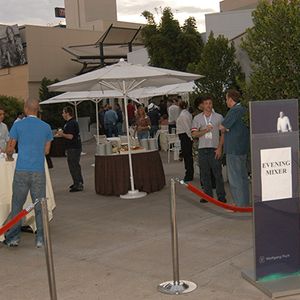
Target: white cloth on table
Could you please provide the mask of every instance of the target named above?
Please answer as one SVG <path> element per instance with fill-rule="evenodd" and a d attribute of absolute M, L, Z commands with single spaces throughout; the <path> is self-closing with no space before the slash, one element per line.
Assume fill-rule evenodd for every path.
<path fill-rule="evenodd" d="M 2 122 L 0 122 L 0 149 L 1 149 L 5 150 L 6 148 L 6 143 L 8 142 L 9 138 L 9 132 L 6 124 Z"/>
<path fill-rule="evenodd" d="M 4 224 L 7 219 L 9 215 L 11 210 L 12 194 L 12 186 L 15 169 L 16 163 L 16 157 L 13 162 L 9 162 L 4 159 L 6 158 L 0 158 L 0 211 L 0 227 Z M 56 206 L 49 171 L 45 161 L 46 186 L 46 194 L 48 207 L 49 219 L 51 220 L 53 217 L 53 211 Z M 24 221 L 24 225 L 29 225 L 35 232 L 36 228 L 34 213 L 34 209 L 26 216 Z M 29 194 L 25 203 L 24 208 L 33 202 Z M 0 241 L 4 241 L 4 235 L 0 236 Z"/>

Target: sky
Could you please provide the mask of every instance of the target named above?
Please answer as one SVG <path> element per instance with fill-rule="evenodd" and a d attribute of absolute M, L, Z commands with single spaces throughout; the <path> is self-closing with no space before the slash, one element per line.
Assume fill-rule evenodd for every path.
<path fill-rule="evenodd" d="M 145 23 L 145 19 L 141 16 L 141 12 L 145 10 L 151 11 L 157 18 L 159 21 L 161 8 L 167 7 L 167 6 L 172 8 L 175 18 L 179 20 L 181 24 L 190 16 L 196 17 L 198 29 L 201 32 L 205 31 L 205 13 L 219 12 L 219 0 L 168 0 L 164 1 L 154 0 L 149 0 L 145 1 L 139 0 L 117 0 L 118 14 L 118 21 L 128 21 L 132 22 Z M 64 0 L 0 0 L 0 24 L 17 24 L 19 25 L 28 24 L 52 26 L 57 24 L 63 20 L 54 17 L 54 7 L 64 7 Z"/>

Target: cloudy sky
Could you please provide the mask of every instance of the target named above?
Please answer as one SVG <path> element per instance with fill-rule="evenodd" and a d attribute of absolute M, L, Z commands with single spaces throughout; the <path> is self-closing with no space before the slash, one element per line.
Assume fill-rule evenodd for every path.
<path fill-rule="evenodd" d="M 145 22 L 144 18 L 140 16 L 143 10 L 148 10 L 154 13 L 159 19 L 160 9 L 168 6 L 172 8 L 176 19 L 183 23 L 184 20 L 190 16 L 194 16 L 197 21 L 199 31 L 204 31 L 205 29 L 204 15 L 207 13 L 215 12 L 219 11 L 219 0 L 167 0 L 163 1 L 155 0 L 150 0 L 146 1 L 146 4 L 141 4 L 145 1 L 137 0 L 117 0 L 118 12 L 118 20 L 144 23 Z M 24 24 L 47 25 L 51 26 L 59 23 L 63 19 L 58 19 L 54 17 L 54 7 L 64 7 L 64 0 L 0 0 L 0 24 Z"/>

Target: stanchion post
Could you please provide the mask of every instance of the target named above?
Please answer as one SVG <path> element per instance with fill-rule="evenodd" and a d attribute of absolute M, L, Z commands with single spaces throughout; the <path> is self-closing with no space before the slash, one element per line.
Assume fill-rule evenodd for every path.
<path fill-rule="evenodd" d="M 49 225 L 48 210 L 47 202 L 47 198 L 42 198 L 41 200 L 42 214 L 43 225 L 44 237 L 44 246 L 46 261 L 48 277 L 49 288 L 50 294 L 50 299 L 53 300 L 57 300 L 56 284 L 55 279 L 54 266 L 52 248 L 50 233 Z"/>
<path fill-rule="evenodd" d="M 178 233 L 177 229 L 176 208 L 176 187 L 175 180 L 171 178 L 171 184 L 170 205 L 170 210 L 171 224 L 172 244 L 172 249 L 173 269 L 173 278 L 174 284 L 179 284 L 179 265 L 178 244 Z"/>
<path fill-rule="evenodd" d="M 173 280 L 161 283 L 158 287 L 158 290 L 163 293 L 170 294 L 183 294 L 191 292 L 197 288 L 196 284 L 192 282 L 184 280 L 180 280 L 179 273 L 179 262 L 178 239 L 177 223 L 176 216 L 176 186 L 175 181 L 172 177 L 171 181 L 170 204 L 171 229 L 172 247 L 172 251 L 173 273 Z"/>

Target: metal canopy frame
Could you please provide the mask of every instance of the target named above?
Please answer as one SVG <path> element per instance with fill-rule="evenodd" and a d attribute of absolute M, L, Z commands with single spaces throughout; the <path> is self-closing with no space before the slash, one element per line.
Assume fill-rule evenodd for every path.
<path fill-rule="evenodd" d="M 61 48 L 73 56 L 72 60 L 82 64 L 82 68 L 77 75 L 85 73 L 93 69 L 110 65 L 120 60 L 121 58 L 126 59 L 127 57 L 127 53 L 132 52 L 134 47 L 140 47 L 144 45 L 141 39 L 141 30 L 142 26 L 135 28 L 118 27 L 111 24 L 108 28 L 96 42 L 92 44 L 74 45 L 66 47 Z M 96 53 L 95 49 L 99 48 Z M 109 55 L 105 53 L 109 51 Z M 120 39 L 119 37 L 123 37 Z"/>

